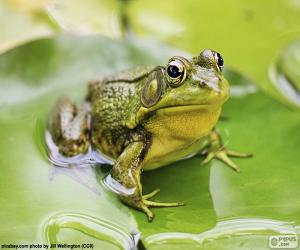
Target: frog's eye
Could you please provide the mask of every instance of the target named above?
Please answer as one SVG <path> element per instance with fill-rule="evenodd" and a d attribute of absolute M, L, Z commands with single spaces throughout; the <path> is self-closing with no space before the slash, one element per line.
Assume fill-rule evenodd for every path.
<path fill-rule="evenodd" d="M 177 59 L 172 59 L 174 60 L 170 60 L 167 66 L 166 71 L 166 76 L 168 81 L 172 87 L 177 87 L 181 85 L 185 79 L 186 75 L 186 71 L 185 66 L 181 61 Z"/>
<path fill-rule="evenodd" d="M 217 63 L 217 65 L 220 71 L 222 72 L 224 67 L 224 61 L 221 55 L 217 52 L 215 52 L 213 51 L 214 56 Z"/>
<path fill-rule="evenodd" d="M 209 49 L 206 49 L 201 52 L 199 57 L 195 58 L 194 59 L 195 63 L 205 68 L 213 68 L 220 72 L 222 72 L 224 67 L 224 61 L 221 55 L 217 52 Z"/>

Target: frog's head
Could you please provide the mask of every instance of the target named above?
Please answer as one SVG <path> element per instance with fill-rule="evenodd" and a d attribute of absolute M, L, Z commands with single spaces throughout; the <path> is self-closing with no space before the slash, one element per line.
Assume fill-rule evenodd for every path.
<path fill-rule="evenodd" d="M 155 111 L 166 114 L 167 110 L 175 110 L 185 112 L 191 109 L 197 109 L 209 111 L 220 110 L 221 106 L 229 98 L 229 85 L 222 73 L 224 65 L 223 59 L 219 53 L 209 49 L 205 49 L 200 55 L 191 59 L 187 59 L 181 56 L 177 56 L 170 58 L 166 66 L 161 66 L 154 69 L 143 81 L 141 92 L 141 107 L 135 117 L 135 124 L 139 124 L 147 114 L 151 114 Z"/>
<path fill-rule="evenodd" d="M 171 58 L 165 67 L 160 67 L 149 76 L 141 94 L 141 101 L 143 106 L 152 110 L 154 110 L 165 107 L 195 105 L 220 106 L 229 98 L 229 86 L 227 81 L 224 77 L 222 73 L 224 65 L 223 59 L 219 53 L 206 48 L 200 55 L 189 60 L 183 57 L 177 56 Z"/>

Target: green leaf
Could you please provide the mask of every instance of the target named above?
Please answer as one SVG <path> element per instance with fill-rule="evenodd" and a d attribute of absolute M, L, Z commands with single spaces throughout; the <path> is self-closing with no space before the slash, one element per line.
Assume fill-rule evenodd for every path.
<path fill-rule="evenodd" d="M 268 235 L 284 231 L 295 233 L 300 222 L 299 205 L 299 161 L 298 146 L 300 142 L 299 131 L 299 114 L 287 108 L 254 88 L 250 81 L 230 70 L 226 74 L 232 85 L 232 98 L 225 104 L 223 115 L 229 119 L 219 122 L 218 126 L 223 136 L 224 142 L 230 149 L 253 153 L 254 158 L 234 160 L 241 166 L 242 172 L 237 174 L 220 162 L 216 161 L 200 167 L 201 157 L 194 157 L 151 172 L 144 172 L 142 180 L 145 193 L 159 187 L 161 191 L 156 198 L 160 201 L 181 201 L 187 203 L 184 207 L 152 209 L 156 216 L 152 223 L 148 223 L 144 214 L 122 204 L 115 195 L 104 186 L 103 179 L 110 169 L 104 166 L 61 168 L 55 168 L 47 161 L 44 143 L 45 123 L 50 110 L 59 95 L 68 95 L 80 102 L 86 93 L 86 82 L 100 76 L 137 65 L 164 64 L 171 55 L 183 53 L 157 43 L 142 41 L 129 42 L 116 41 L 101 37 L 81 37 L 64 36 L 55 38 L 43 39 L 25 44 L 0 56 L 0 188 L 1 192 L 0 229 L 1 244 L 8 243 L 58 242 L 71 244 L 91 243 L 95 244 L 95 249 L 119 249 L 121 246 L 131 248 L 140 231 L 143 244 L 150 249 L 180 249 L 187 248 L 224 249 L 229 246 L 265 247 L 268 241 Z"/>
<path fill-rule="evenodd" d="M 300 36 L 300 9 L 299 1 L 295 0 L 288 1 L 284 0 L 273 1 L 269 0 L 262 1 L 258 0 L 249 1 L 245 0 L 236 0 L 220 1 L 216 0 L 208 1 L 187 0 L 189 1 L 173 0 L 172 2 L 155 0 L 146 2 L 140 1 L 131 1 L 128 5 L 129 20 L 134 32 L 141 36 L 154 37 L 159 40 L 180 48 L 190 51 L 194 54 L 198 54 L 202 48 L 210 48 L 219 51 L 223 56 L 226 64 L 254 80 L 256 85 L 269 94 L 281 101 L 289 104 L 293 103 L 279 90 L 271 83 L 269 73 L 270 68 L 281 53 L 284 52 L 287 44 Z"/>
<path fill-rule="evenodd" d="M 0 38 L 0 52 L 5 51 L 20 44 L 30 40 L 35 39 L 46 36 L 50 36 L 57 31 L 57 26 L 52 22 L 47 14 L 44 9 L 45 4 L 46 0 L 34 1 L 26 1 L 26 3 L 23 1 L 16 1 L 4 0 L 0 2 L 0 31 L 1 29 Z"/>
<path fill-rule="evenodd" d="M 119 17 L 121 9 L 119 7 L 119 1 L 113 0 L 114 1 L 100 0 L 91 0 L 87 1 L 83 0 L 66 0 L 54 1 L 52 0 L 47 6 L 46 10 L 49 15 L 62 30 L 67 32 L 71 32 L 77 34 L 100 34 L 105 35 L 109 37 L 121 37 L 121 32 L 119 22 Z"/>

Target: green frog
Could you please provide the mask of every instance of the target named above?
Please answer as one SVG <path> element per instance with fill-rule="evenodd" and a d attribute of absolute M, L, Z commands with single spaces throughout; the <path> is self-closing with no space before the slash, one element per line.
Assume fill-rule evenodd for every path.
<path fill-rule="evenodd" d="M 172 57 L 165 66 L 147 67 L 140 67 L 98 80 L 89 82 L 87 98 L 81 106 L 76 106 L 68 97 L 63 97 L 58 101 L 50 115 L 48 123 L 48 129 L 61 154 L 68 157 L 84 154 L 91 148 L 100 152 L 113 162 L 113 166 L 109 178 L 118 191 L 120 199 L 128 205 L 144 212 L 150 222 L 155 216 L 149 207 L 159 207 L 182 206 L 181 202 L 164 203 L 150 200 L 159 192 L 159 188 L 148 194 L 143 194 L 140 178 L 142 171 L 153 170 L 196 154 L 205 155 L 204 164 L 215 158 L 224 162 L 238 173 L 240 168 L 228 157 L 248 157 L 249 155 L 228 150 L 223 146 L 219 135 L 214 128 L 219 118 L 223 103 L 229 98 L 229 85 L 222 73 L 224 65 L 223 59 L 219 53 L 209 49 L 205 49 L 196 57 L 189 59 L 179 56 Z"/>

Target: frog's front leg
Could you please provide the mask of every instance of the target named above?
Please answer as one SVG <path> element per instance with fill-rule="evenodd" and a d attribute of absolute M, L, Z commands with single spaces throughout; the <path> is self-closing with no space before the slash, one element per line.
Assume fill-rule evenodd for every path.
<path fill-rule="evenodd" d="M 208 148 L 205 149 L 201 154 L 206 156 L 204 160 L 201 164 L 203 165 L 207 163 L 213 159 L 214 158 L 218 159 L 222 161 L 228 166 L 230 167 L 237 172 L 240 172 L 240 168 L 228 157 L 234 157 L 245 158 L 252 157 L 252 154 L 249 154 L 241 153 L 229 150 L 225 148 L 222 142 L 220 135 L 214 130 L 213 130 L 210 135 L 210 142 Z"/>
<path fill-rule="evenodd" d="M 119 193 L 120 199 L 127 204 L 135 208 L 144 212 L 148 216 L 148 221 L 152 221 L 155 215 L 150 211 L 149 207 L 164 207 L 179 206 L 184 204 L 182 203 L 165 203 L 150 201 L 149 199 L 156 195 L 159 191 L 159 188 L 150 193 L 142 196 L 142 185 L 140 181 L 140 176 L 143 165 L 143 161 L 147 153 L 150 143 L 142 141 L 137 142 L 133 142 L 128 145 L 119 157 L 113 167 L 111 173 L 112 178 L 124 187 L 125 191 Z"/>
<path fill-rule="evenodd" d="M 47 128 L 51 135 L 54 142 L 57 146 L 60 153 L 64 155 L 69 157 L 84 153 L 87 151 L 90 143 L 89 138 L 88 113 L 88 105 L 84 103 L 81 107 L 77 107 L 69 98 L 65 97 L 61 97 L 56 104 L 50 114 Z"/>

